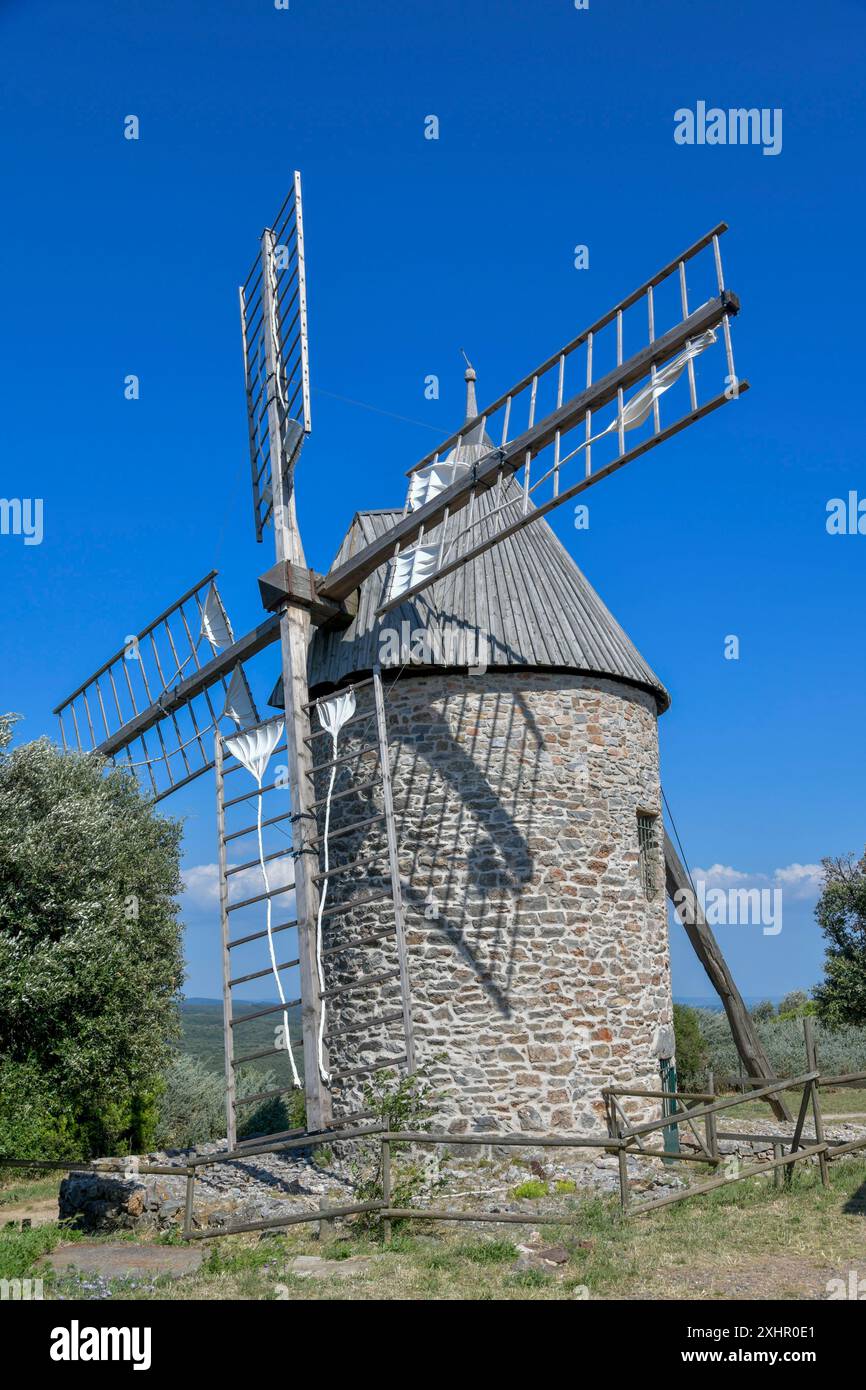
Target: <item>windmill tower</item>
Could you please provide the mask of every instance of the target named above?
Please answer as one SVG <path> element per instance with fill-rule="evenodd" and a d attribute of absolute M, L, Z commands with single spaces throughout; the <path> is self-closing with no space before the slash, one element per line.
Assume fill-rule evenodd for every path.
<path fill-rule="evenodd" d="M 464 425 L 411 469 L 403 509 L 357 514 L 326 576 L 307 568 L 295 507 L 294 474 L 310 424 L 305 255 L 300 176 L 263 237 L 240 297 L 255 530 L 260 542 L 272 527 L 276 563 L 258 579 L 266 619 L 236 639 L 211 574 L 183 595 L 57 707 L 64 745 L 124 758 L 158 800 L 214 769 L 217 799 L 228 1150 L 248 1151 L 284 1137 L 286 1130 L 237 1139 L 244 1106 L 305 1088 L 307 1133 L 344 1129 L 364 1119 L 363 1084 L 384 1069 L 429 1065 L 437 1077 L 442 1118 L 455 1127 L 584 1128 L 598 1119 L 597 1091 L 613 1077 L 654 1083 L 658 1056 L 670 1055 L 671 1002 L 664 895 L 688 894 L 689 880 L 662 827 L 656 720 L 669 701 L 663 687 L 545 523 L 545 516 L 747 391 L 735 374 L 730 324 L 740 305 L 724 281 L 718 225 L 479 413 L 470 366 Z M 742 1000 L 698 906 L 680 904 L 682 922 L 725 1008 L 749 1076 L 773 1076 Z M 285 713 L 260 720 L 244 669 L 248 659 L 279 642 L 282 675 L 271 701 Z M 289 1061 L 278 1087 L 242 1096 L 236 1078 L 260 1059 Z M 265 981 L 278 1001 L 243 1009 L 238 991 Z M 265 1019 L 274 1031 L 266 1046 L 243 1044 L 244 1031 Z M 705 389 L 721 366 L 721 390 Z"/>
<path fill-rule="evenodd" d="M 672 1023 L 656 718 L 668 705 L 667 693 L 545 522 L 510 538 L 381 617 L 376 617 L 383 575 L 371 574 L 360 586 L 357 615 L 346 629 L 316 631 L 310 648 L 309 685 L 314 697 L 367 678 L 378 665 L 387 694 L 395 826 L 401 871 L 416 1060 L 425 1064 L 436 1082 L 440 1117 L 457 1127 L 587 1130 L 598 1123 L 601 1087 L 614 1077 L 650 1087 L 658 1083 L 657 1034 Z M 365 820 L 370 829 L 349 835 L 352 857 L 368 858 L 376 836 L 372 798 L 351 793 L 354 767 L 342 765 L 330 822 L 332 835 Z M 350 961 L 329 959 L 326 984 L 333 993 L 328 1025 L 336 1034 L 387 1006 L 387 985 L 360 997 L 338 989 Z M 360 513 L 352 522 L 334 564 L 394 528 L 401 510 Z M 467 437 L 448 457 L 449 467 L 465 470 L 494 444 L 473 430 L 475 372 L 467 369 Z M 355 879 L 334 886 L 331 902 L 347 904 L 338 930 L 368 934 L 378 925 L 377 908 L 350 909 L 359 888 Z M 375 1063 L 383 1045 L 368 1028 L 353 1036 L 353 1066 Z M 372 974 L 388 970 L 388 948 L 380 946 L 369 967 Z M 480 523 L 496 501 L 490 491 L 478 502 Z M 352 747 L 348 728 L 341 747 Z"/>

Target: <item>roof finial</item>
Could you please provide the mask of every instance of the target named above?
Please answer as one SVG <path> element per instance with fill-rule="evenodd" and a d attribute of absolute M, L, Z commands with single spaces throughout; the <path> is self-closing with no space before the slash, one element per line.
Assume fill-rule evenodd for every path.
<path fill-rule="evenodd" d="M 478 413 L 475 390 L 476 373 L 464 349 L 460 348 L 461 353 L 467 365 L 464 379 L 467 387 L 466 400 L 466 421 L 474 419 Z"/>

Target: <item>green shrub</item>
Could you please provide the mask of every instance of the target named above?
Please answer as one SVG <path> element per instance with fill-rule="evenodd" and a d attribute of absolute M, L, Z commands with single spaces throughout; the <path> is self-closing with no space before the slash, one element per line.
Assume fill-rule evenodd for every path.
<path fill-rule="evenodd" d="M 817 1006 L 805 991 L 799 990 L 790 992 L 783 997 L 778 1006 L 777 1017 L 781 1019 L 799 1018 L 809 1015 L 814 1015 L 817 1011 Z"/>
<path fill-rule="evenodd" d="M 172 1061 L 165 1075 L 163 1092 L 160 1097 L 156 1133 L 156 1146 L 162 1149 L 176 1148 L 183 1149 L 224 1136 L 226 1130 L 224 1081 L 221 1074 L 209 1070 L 191 1056 L 178 1055 Z"/>
<path fill-rule="evenodd" d="M 209 1069 L 196 1059 L 180 1053 L 172 1061 L 165 1075 L 163 1089 L 159 1099 L 155 1141 L 160 1148 L 187 1148 L 224 1138 L 226 1134 L 225 1085 L 223 1073 Z M 304 1126 L 304 1092 L 293 1091 L 289 1095 L 272 1099 L 252 1108 L 244 1107 L 244 1119 L 238 1130 L 239 1137 L 260 1133 L 274 1133 Z M 244 1069 L 237 1076 L 237 1094 L 239 1098 L 278 1087 L 279 1083 L 275 1072 Z"/>
<path fill-rule="evenodd" d="M 293 1089 L 285 1095 L 264 1101 L 250 1111 L 249 1107 L 243 1107 L 244 1119 L 238 1127 L 238 1138 L 244 1138 L 259 1134 L 273 1134 L 305 1127 L 305 1099 L 303 1090 Z M 239 1097 L 277 1088 L 280 1084 L 275 1072 L 269 1071 L 237 1076 L 237 1093 Z M 225 1121 L 221 1132 L 225 1134 Z"/>
<path fill-rule="evenodd" d="M 392 1069 L 377 1073 L 363 1090 L 364 1108 L 389 1131 L 421 1132 L 429 1130 L 433 1116 L 433 1091 L 427 1067 L 422 1064 L 413 1074 L 401 1076 Z M 383 1195 L 382 1146 L 375 1140 L 364 1139 L 357 1142 L 352 1168 L 356 1200 L 362 1202 L 380 1201 Z M 413 1161 L 407 1162 L 401 1157 L 409 1145 L 405 1143 L 393 1142 L 391 1146 L 392 1158 L 399 1160 L 391 1165 L 391 1203 L 400 1208 L 409 1207 L 425 1185 L 426 1175 L 422 1165 Z M 380 1221 L 375 1212 L 358 1218 L 358 1227 L 369 1230 L 379 1229 Z"/>
<path fill-rule="evenodd" d="M 757 1022 L 766 1022 L 772 1019 L 776 1016 L 776 1012 L 775 1007 L 770 1000 L 764 1000 L 753 1006 L 750 1011 L 752 1018 Z"/>
<path fill-rule="evenodd" d="M 673 1009 L 675 1037 L 675 1047 L 677 1082 L 679 1089 L 696 1089 L 700 1085 L 707 1062 L 707 1049 L 701 1031 L 698 1011 L 685 1005 L 674 1004 Z"/>
<path fill-rule="evenodd" d="M 84 1139 L 70 1108 L 64 1105 L 34 1062 L 16 1062 L 2 1058 L 0 1062 L 0 1154 L 18 1158 L 67 1159 L 83 1157 Z"/>
<path fill-rule="evenodd" d="M 777 1017 L 757 1024 L 757 1031 L 775 1074 L 782 1078 L 801 1074 L 805 1069 L 804 1035 L 802 1017 Z M 848 1026 L 831 1029 L 816 1018 L 814 1029 L 820 1069 L 826 1074 L 842 1074 L 866 1069 L 866 1029 Z M 718 1085 L 736 1084 L 740 1074 L 739 1057 L 724 1012 L 701 1009 L 696 1011 L 709 1066 L 713 1068 Z"/>
<path fill-rule="evenodd" d="M 824 979 L 813 991 L 820 1017 L 830 1026 L 866 1026 L 866 853 L 858 862 L 851 856 L 823 859 L 824 887 L 815 911 L 815 917 L 825 939 Z"/>

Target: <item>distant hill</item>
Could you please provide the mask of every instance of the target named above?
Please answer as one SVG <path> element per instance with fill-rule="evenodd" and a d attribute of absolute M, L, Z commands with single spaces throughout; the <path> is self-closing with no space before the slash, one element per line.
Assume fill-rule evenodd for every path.
<path fill-rule="evenodd" d="M 180 1008 L 182 1029 L 181 1050 L 197 1060 L 210 1070 L 222 1074 L 224 1070 L 224 1055 L 222 1001 L 202 998 L 189 998 L 182 1001 Z M 281 1013 L 273 1013 L 235 1028 L 235 1056 L 259 1051 L 275 1044 L 275 1030 L 281 1023 Z M 290 1080 L 288 1056 L 263 1057 L 249 1064 L 250 1070 L 275 1072 L 280 1079 Z M 300 1006 L 288 1008 L 293 1049 L 299 1072 L 303 1073 Z M 254 1012 L 278 1001 L 256 1000 L 235 1000 L 235 1013 Z"/>

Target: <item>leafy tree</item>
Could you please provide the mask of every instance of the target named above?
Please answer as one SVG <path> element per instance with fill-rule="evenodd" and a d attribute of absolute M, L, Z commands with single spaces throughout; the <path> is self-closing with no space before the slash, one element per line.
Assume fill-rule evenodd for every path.
<path fill-rule="evenodd" d="M 798 1019 L 817 1012 L 817 1007 L 814 1001 L 810 999 L 807 993 L 801 990 L 794 990 L 783 997 L 778 1006 L 778 1018 L 782 1020 Z"/>
<path fill-rule="evenodd" d="M 776 1017 L 776 1011 L 774 1006 L 770 1000 L 764 1000 L 753 1006 L 750 1011 L 752 1018 L 757 1022 L 766 1022 Z"/>
<path fill-rule="evenodd" d="M 696 1010 L 684 1005 L 674 1004 L 673 1011 L 677 1084 L 680 1089 L 691 1089 L 701 1084 L 707 1061 L 707 1050 L 701 1033 L 699 1016 Z"/>
<path fill-rule="evenodd" d="M 0 727 L 0 841 L 0 1134 L 9 1146 L 24 1156 L 36 1156 L 49 1128 L 60 1148 L 93 1151 L 124 1145 L 140 1148 L 149 1142 L 155 1121 L 155 1101 L 173 1037 L 179 1033 L 176 998 L 184 974 L 178 916 L 180 824 L 156 814 L 130 773 L 108 769 L 97 755 L 64 754 L 45 738 L 8 751 L 11 728 L 8 716 Z M 21 1095 L 42 1096 L 38 1110 L 21 1121 Z"/>
<path fill-rule="evenodd" d="M 820 1018 L 831 1027 L 847 1024 L 866 1025 L 866 852 L 858 862 L 853 855 L 822 860 L 825 876 L 823 891 L 815 910 L 815 917 L 827 942 L 824 966 L 824 980 L 813 992 Z"/>

